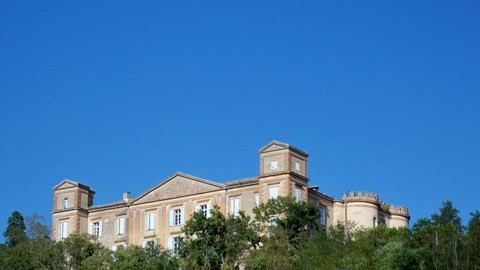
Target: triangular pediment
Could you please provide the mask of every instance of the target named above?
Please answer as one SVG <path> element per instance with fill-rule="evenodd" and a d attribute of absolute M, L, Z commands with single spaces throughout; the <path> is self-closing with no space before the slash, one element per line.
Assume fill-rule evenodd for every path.
<path fill-rule="evenodd" d="M 177 172 L 172 176 L 167 179 L 138 197 L 131 204 L 136 204 L 168 199 L 191 195 L 213 191 L 223 189 L 224 185 L 179 172 Z"/>
<path fill-rule="evenodd" d="M 56 185 L 53 189 L 54 190 L 64 189 L 68 188 L 75 187 L 79 186 L 79 183 L 68 179 L 64 179 L 63 181 Z"/>
<path fill-rule="evenodd" d="M 268 144 L 260 149 L 259 152 L 259 153 L 263 153 L 275 151 L 287 149 L 289 148 L 289 145 L 287 144 L 276 141 L 273 141 Z"/>
<path fill-rule="evenodd" d="M 293 146 L 288 144 L 277 141 L 273 140 L 275 141 L 272 141 L 268 144 L 260 149 L 259 152 L 261 154 L 266 153 L 283 150 L 287 149 L 291 151 L 301 155 L 305 157 L 308 157 L 308 153 Z"/>

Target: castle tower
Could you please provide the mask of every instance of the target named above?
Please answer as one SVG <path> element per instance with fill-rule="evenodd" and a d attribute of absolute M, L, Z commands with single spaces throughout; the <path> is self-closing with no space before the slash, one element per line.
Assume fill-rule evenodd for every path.
<path fill-rule="evenodd" d="M 66 238 L 70 233 L 77 232 L 87 232 L 87 226 L 88 208 L 93 205 L 93 200 L 95 192 L 89 187 L 80 183 L 66 179 L 53 188 L 54 194 L 52 217 L 52 240 L 60 240 Z"/>
<path fill-rule="evenodd" d="M 259 175 L 260 193 L 260 198 L 261 202 L 265 202 L 269 199 L 279 196 L 293 196 L 299 201 L 306 201 L 308 192 L 307 162 L 308 154 L 301 150 L 290 145 L 276 141 L 273 141 L 268 144 L 259 150 L 260 158 L 260 171 Z"/>

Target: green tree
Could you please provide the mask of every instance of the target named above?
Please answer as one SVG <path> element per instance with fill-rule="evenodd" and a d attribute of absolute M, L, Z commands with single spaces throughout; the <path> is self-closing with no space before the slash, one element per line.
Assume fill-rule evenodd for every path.
<path fill-rule="evenodd" d="M 432 214 L 431 219 L 425 218 L 419 219 L 413 227 L 413 232 L 416 246 L 419 250 L 422 264 L 431 269 L 441 270 L 446 269 L 460 269 L 464 268 L 465 261 L 464 254 L 462 226 L 460 218 L 458 217 L 459 211 L 453 205 L 451 201 L 444 201 L 438 213 Z"/>
<path fill-rule="evenodd" d="M 295 198 L 291 197 L 279 197 L 276 199 L 271 199 L 266 203 L 254 209 L 255 217 L 259 224 L 260 231 L 262 235 L 262 246 L 257 250 L 252 250 L 251 255 L 247 263 L 247 267 L 251 269 L 292 269 L 300 260 L 301 255 L 300 252 L 301 246 L 310 236 L 314 232 L 318 230 L 318 225 L 320 210 L 318 207 L 308 202 L 296 202 Z"/>
<path fill-rule="evenodd" d="M 285 270 L 289 269 L 293 269 L 294 265 L 294 261 L 298 261 L 293 259 L 292 260 L 292 255 L 297 253 L 290 250 L 293 248 L 289 243 L 287 234 L 285 230 L 279 230 L 274 233 L 270 234 L 269 238 L 264 238 L 263 244 L 260 248 L 251 250 L 250 255 L 246 262 L 247 269 L 259 269 L 272 270 L 281 269 Z"/>
<path fill-rule="evenodd" d="M 454 225 L 460 230 L 462 230 L 461 219 L 458 215 L 460 211 L 457 209 L 453 207 L 453 203 L 449 200 L 442 202 L 442 206 L 439 210 L 439 213 L 432 214 L 431 218 L 434 224 L 441 225 L 453 224 Z"/>
<path fill-rule="evenodd" d="M 29 237 L 25 236 L 23 240 L 11 247 L 4 245 L 4 249 L 0 250 L 0 269 L 66 269 L 66 262 L 63 248 L 60 244 L 52 242 L 48 236 L 49 229 L 43 222 L 43 217 L 37 214 L 35 214 L 30 217 L 26 217 L 26 230 Z"/>
<path fill-rule="evenodd" d="M 366 260 L 364 254 L 359 253 L 354 241 L 357 231 L 354 230 L 355 224 L 349 222 L 346 226 L 342 223 L 337 224 L 337 225 L 329 227 L 327 231 L 320 231 L 303 244 L 300 251 L 301 259 L 297 268 L 300 269 L 365 269 Z"/>
<path fill-rule="evenodd" d="M 480 213 L 478 210 L 475 212 L 470 214 L 471 218 L 470 218 L 467 230 L 466 237 L 466 269 L 480 269 Z"/>
<path fill-rule="evenodd" d="M 126 248 L 120 247 L 114 252 L 112 254 L 113 261 L 111 263 L 111 268 L 108 269 L 117 270 L 174 270 L 179 269 L 179 263 L 177 258 L 169 254 L 169 252 L 165 251 L 158 250 L 158 247 L 152 247 L 155 251 L 150 250 L 134 245 Z"/>
<path fill-rule="evenodd" d="M 95 257 L 88 260 L 86 259 L 93 256 L 97 257 L 101 257 L 109 251 L 99 243 L 96 238 L 90 235 L 83 233 L 75 233 L 70 235 L 63 241 L 58 243 L 62 245 L 62 246 L 68 258 L 68 266 L 73 269 L 82 269 L 82 264 L 86 260 L 87 268 L 91 265 L 97 266 Z"/>
<path fill-rule="evenodd" d="M 31 239 L 35 239 L 39 240 L 41 239 L 45 240 L 50 238 L 50 231 L 49 227 L 45 224 L 45 219 L 42 214 L 35 213 L 31 216 L 27 216 L 25 219 L 27 236 Z"/>
<path fill-rule="evenodd" d="M 411 270 L 420 269 L 415 250 L 406 247 L 404 243 L 396 241 L 390 241 L 383 246 L 375 251 L 375 257 L 376 261 L 374 269 L 379 270 Z"/>
<path fill-rule="evenodd" d="M 3 234 L 5 238 L 8 247 L 12 247 L 27 239 L 25 232 L 26 228 L 23 215 L 19 212 L 18 211 L 14 211 L 8 219 L 8 224 L 6 229 L 4 233 Z"/>
<path fill-rule="evenodd" d="M 113 259 L 112 269 L 119 270 L 142 269 L 149 269 L 149 258 L 147 252 L 144 248 L 135 245 L 127 248 L 119 247 L 113 254 L 114 261 Z"/>
<path fill-rule="evenodd" d="M 256 247 L 259 241 L 253 222 L 242 212 L 235 216 L 231 214 L 226 218 L 217 206 L 211 210 L 209 217 L 206 217 L 202 211 L 195 212 L 192 217 L 188 220 L 183 229 L 186 237 L 179 255 L 183 258 L 182 262 L 185 269 L 238 269 L 244 260 L 248 250 Z"/>
<path fill-rule="evenodd" d="M 319 207 L 309 202 L 296 202 L 294 197 L 288 196 L 290 197 L 279 197 L 276 199 L 270 199 L 267 203 L 263 204 L 256 208 L 254 210 L 256 220 L 265 226 L 263 228 L 271 231 L 280 229 L 285 231 L 287 234 L 287 238 L 289 243 L 295 246 L 299 244 L 314 231 L 319 229 L 318 223 L 320 211 Z"/>

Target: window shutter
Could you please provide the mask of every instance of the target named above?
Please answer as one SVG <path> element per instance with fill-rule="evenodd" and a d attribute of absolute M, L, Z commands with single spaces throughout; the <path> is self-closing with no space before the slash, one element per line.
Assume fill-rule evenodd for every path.
<path fill-rule="evenodd" d="M 67 238 L 68 234 L 68 222 L 65 222 L 64 225 L 64 238 Z"/>
<path fill-rule="evenodd" d="M 121 218 L 119 219 L 118 220 L 118 224 L 119 222 L 118 229 L 118 234 L 123 235 L 125 232 L 125 218 Z"/>
<path fill-rule="evenodd" d="M 325 219 L 326 215 L 325 208 L 320 208 L 320 225 L 324 225 L 326 224 L 326 220 Z"/>
<path fill-rule="evenodd" d="M 93 233 L 93 223 L 89 223 L 88 226 L 88 234 L 92 235 Z"/>
<path fill-rule="evenodd" d="M 174 224 L 174 216 L 173 209 L 170 209 L 169 212 L 169 226 L 173 226 Z"/>
<path fill-rule="evenodd" d="M 66 238 L 68 234 L 68 224 L 67 222 L 63 222 L 62 224 L 61 222 L 62 227 L 61 232 L 61 238 Z"/>
<path fill-rule="evenodd" d="M 255 193 L 255 201 L 256 207 L 259 207 L 260 200 L 258 192 L 256 195 Z"/>
<path fill-rule="evenodd" d="M 197 204 L 195 208 L 195 212 L 196 212 L 200 211 L 201 207 L 201 205 Z"/>
<path fill-rule="evenodd" d="M 234 215 L 238 215 L 238 213 L 240 209 L 239 208 L 239 204 L 240 200 L 239 198 L 235 198 L 230 201 L 231 205 L 230 206 L 231 210 L 231 214 Z"/>
<path fill-rule="evenodd" d="M 116 251 L 117 250 L 117 246 L 115 245 L 112 246 L 112 251 Z"/>
<path fill-rule="evenodd" d="M 102 232 L 103 222 L 99 222 L 99 232 L 98 237 L 102 237 Z"/>
<path fill-rule="evenodd" d="M 142 248 L 144 248 L 146 247 L 146 241 L 142 241 L 142 246 L 141 244 Z"/>
<path fill-rule="evenodd" d="M 154 247 L 157 247 L 158 245 L 158 239 L 155 239 L 154 242 Z"/>
<path fill-rule="evenodd" d="M 155 224 L 154 220 L 155 222 L 155 214 L 154 212 L 150 212 L 149 214 L 148 212 L 148 229 L 154 229 Z"/>
<path fill-rule="evenodd" d="M 239 202 L 240 204 L 240 200 L 238 197 L 235 201 L 235 205 L 236 213 L 237 215 L 240 209 Z"/>
<path fill-rule="evenodd" d="M 58 226 L 58 231 L 57 236 L 58 234 L 58 239 L 61 239 L 62 238 L 63 228 L 63 223 L 59 223 Z"/>
<path fill-rule="evenodd" d="M 168 250 L 174 251 L 173 250 L 173 238 L 169 237 L 171 238 L 168 238 Z"/>
<path fill-rule="evenodd" d="M 207 204 L 207 213 L 206 217 L 209 218 L 211 214 L 210 211 L 210 204 Z"/>
<path fill-rule="evenodd" d="M 181 218 L 180 216 L 181 219 L 180 224 L 184 224 L 184 209 L 182 208 L 181 207 L 180 212 Z"/>
<path fill-rule="evenodd" d="M 302 189 L 301 189 L 297 187 L 296 186 L 295 191 L 296 202 L 300 202 L 302 198 L 301 199 L 302 195 Z"/>

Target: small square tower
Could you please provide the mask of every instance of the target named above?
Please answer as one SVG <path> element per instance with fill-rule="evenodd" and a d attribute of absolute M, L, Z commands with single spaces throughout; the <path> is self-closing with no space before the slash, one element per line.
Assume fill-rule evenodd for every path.
<path fill-rule="evenodd" d="M 95 191 L 88 186 L 82 184 L 68 179 L 67 178 L 53 188 L 54 198 L 52 216 L 52 240 L 59 240 L 67 237 L 70 233 L 77 232 L 87 232 L 87 226 L 88 208 L 93 205 L 93 202 Z"/>
<path fill-rule="evenodd" d="M 259 150 L 260 158 L 260 166 L 259 181 L 262 186 L 260 193 L 263 194 L 262 199 L 263 202 L 278 195 L 281 196 L 292 196 L 296 197 L 298 201 L 306 201 L 308 190 L 307 163 L 308 153 L 288 144 L 276 141 L 273 141 L 268 144 Z"/>

